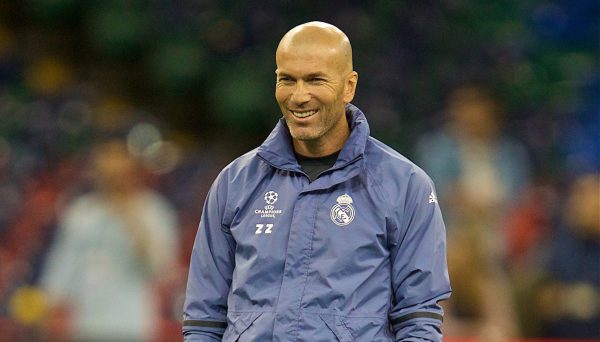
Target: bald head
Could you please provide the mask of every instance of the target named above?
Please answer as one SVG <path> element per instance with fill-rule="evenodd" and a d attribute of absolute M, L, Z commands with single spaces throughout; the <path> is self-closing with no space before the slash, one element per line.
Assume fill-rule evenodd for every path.
<path fill-rule="evenodd" d="M 353 69 L 351 44 L 347 36 L 337 27 L 327 23 L 314 21 L 299 25 L 295 27 L 286 33 L 281 40 L 277 49 L 276 55 L 277 65 L 282 57 L 290 53 L 309 53 L 316 51 L 327 54 L 331 63 L 334 63 L 337 69 L 343 74 L 350 73 Z"/>
<path fill-rule="evenodd" d="M 279 43 L 276 55 L 277 70 L 275 71 L 277 78 L 275 89 L 275 96 L 283 114 L 292 138 L 295 151 L 301 155 L 315 157 L 328 155 L 341 150 L 350 132 L 345 113 L 345 105 L 353 100 L 359 75 L 352 69 L 352 53 L 350 43 L 346 35 L 333 25 L 320 22 L 310 22 L 298 26 L 286 33 Z"/>

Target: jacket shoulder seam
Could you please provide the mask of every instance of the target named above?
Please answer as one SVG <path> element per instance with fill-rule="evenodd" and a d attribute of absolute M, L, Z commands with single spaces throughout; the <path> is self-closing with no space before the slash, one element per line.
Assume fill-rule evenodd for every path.
<path fill-rule="evenodd" d="M 391 200 L 387 195 L 383 189 L 383 187 L 374 175 L 373 175 L 371 169 L 370 171 L 368 167 L 364 169 L 366 169 L 367 175 L 376 186 L 376 188 L 381 195 L 384 200 L 385 200 L 386 204 L 385 206 L 386 214 L 389 217 L 391 214 L 391 208 L 390 206 Z"/>

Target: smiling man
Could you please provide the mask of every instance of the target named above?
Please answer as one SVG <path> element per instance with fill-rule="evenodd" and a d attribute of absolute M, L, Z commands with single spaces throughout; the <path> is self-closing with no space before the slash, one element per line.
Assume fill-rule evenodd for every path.
<path fill-rule="evenodd" d="M 321 157 L 341 150 L 349 135 L 350 130 L 345 113 L 345 105 L 351 101 L 354 96 L 358 75 L 352 68 L 352 53 L 348 38 L 338 29 L 329 25 L 317 23 L 309 23 L 293 29 L 284 36 L 280 43 L 276 54 L 277 70 L 276 97 L 290 132 L 296 153 L 310 157 Z"/>
<path fill-rule="evenodd" d="M 437 200 L 432 182 L 422 170 L 397 152 L 370 136 L 365 114 L 351 104 L 359 76 L 353 69 L 351 44 L 345 34 L 333 25 L 319 22 L 310 22 L 294 28 L 283 37 L 276 52 L 276 98 L 284 117 L 262 145 L 235 160 L 218 175 L 207 197 L 191 258 L 184 312 L 183 332 L 186 341 L 441 341 L 442 310 L 438 303 L 450 296 L 446 257 L 445 230 Z"/>

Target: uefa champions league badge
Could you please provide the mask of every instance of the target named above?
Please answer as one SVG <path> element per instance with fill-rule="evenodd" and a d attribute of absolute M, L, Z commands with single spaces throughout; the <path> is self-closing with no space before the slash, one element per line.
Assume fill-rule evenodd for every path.
<path fill-rule="evenodd" d="M 336 225 L 341 226 L 345 226 L 351 223 L 355 216 L 355 210 L 352 205 L 353 201 L 351 197 L 347 194 L 345 194 L 338 197 L 337 200 L 338 203 L 332 207 L 330 214 L 331 219 Z"/>
<path fill-rule="evenodd" d="M 274 191 L 267 191 L 264 196 L 264 200 L 266 204 L 263 209 L 256 209 L 254 213 L 262 218 L 276 218 L 276 216 L 282 213 L 282 209 L 277 209 L 274 205 L 278 199 L 278 193 Z"/>

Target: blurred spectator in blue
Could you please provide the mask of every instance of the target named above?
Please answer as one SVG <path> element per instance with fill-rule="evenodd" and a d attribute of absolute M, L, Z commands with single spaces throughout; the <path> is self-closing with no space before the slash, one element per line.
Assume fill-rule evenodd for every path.
<path fill-rule="evenodd" d="M 49 321 L 46 332 L 48 339 L 95 341 L 137 341 L 150 340 L 156 332 L 157 310 L 155 300 L 152 296 L 152 286 L 156 284 L 158 277 L 166 277 L 176 261 L 177 235 L 177 223 L 176 214 L 167 201 L 158 194 L 144 187 L 141 177 L 141 170 L 135 159 L 131 157 L 124 142 L 120 140 L 110 140 L 94 147 L 91 157 L 91 174 L 95 182 L 95 190 L 76 199 L 66 209 L 61 217 L 59 231 L 50 251 L 42 282 L 50 303 Z"/>
<path fill-rule="evenodd" d="M 440 196 L 450 199 L 446 204 L 458 203 L 460 211 L 452 210 L 451 215 L 464 215 L 465 209 L 470 209 L 479 217 L 481 213 L 496 216 L 503 214 L 497 208 L 504 209 L 518 196 L 528 182 L 529 176 L 529 161 L 524 147 L 517 141 L 502 133 L 501 109 L 491 94 L 481 86 L 467 85 L 454 90 L 449 98 L 447 111 L 450 119 L 447 125 L 437 132 L 425 136 L 419 141 L 417 153 L 425 169 L 433 175 Z"/>
<path fill-rule="evenodd" d="M 562 338 L 576 338 L 599 339 L 600 335 L 600 173 L 582 175 L 574 181 L 570 189 L 563 214 L 563 223 L 552 240 L 548 265 L 545 270 L 547 280 L 538 293 L 539 312 L 543 321 L 542 333 L 543 337 Z"/>
<path fill-rule="evenodd" d="M 448 258 L 454 293 L 453 298 L 448 304 L 449 318 L 446 325 L 447 336 L 465 336 L 474 334 L 486 341 L 503 341 L 518 334 L 508 276 L 503 264 L 505 250 L 502 227 L 507 210 L 523 190 L 528 182 L 529 172 L 529 162 L 524 148 L 516 141 L 502 133 L 500 108 L 493 96 L 485 88 L 475 85 L 466 85 L 456 89 L 450 94 L 447 106 L 449 121 L 441 130 L 425 136 L 418 142 L 417 157 L 422 166 L 433 178 L 446 216 L 448 239 Z"/>

